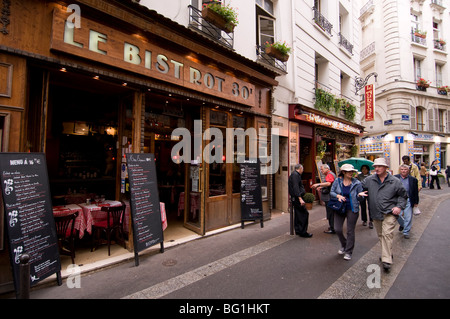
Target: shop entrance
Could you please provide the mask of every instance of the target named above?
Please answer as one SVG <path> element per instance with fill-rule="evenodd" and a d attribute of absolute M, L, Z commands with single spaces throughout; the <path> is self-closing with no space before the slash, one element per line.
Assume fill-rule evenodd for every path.
<path fill-rule="evenodd" d="M 154 153 L 156 166 L 160 201 L 165 204 L 168 223 L 168 227 L 165 233 L 165 238 L 177 238 L 192 234 L 189 230 L 200 234 L 204 234 L 204 215 L 202 207 L 203 195 L 203 171 L 201 161 L 193 158 L 187 163 L 181 160 L 182 154 L 172 154 L 173 147 L 182 141 L 182 137 L 171 135 L 176 128 L 186 128 L 190 133 L 191 154 L 194 154 L 194 121 L 201 120 L 202 106 L 183 97 L 176 97 L 169 93 L 161 92 L 153 92 L 146 95 L 144 138 L 144 153 Z"/>

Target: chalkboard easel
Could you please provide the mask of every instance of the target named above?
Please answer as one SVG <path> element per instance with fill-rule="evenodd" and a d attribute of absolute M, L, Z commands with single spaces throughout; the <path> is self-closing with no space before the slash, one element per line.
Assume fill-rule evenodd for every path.
<path fill-rule="evenodd" d="M 262 200 L 261 183 L 261 177 L 260 173 L 261 169 L 261 165 L 259 159 L 247 159 L 242 163 L 240 165 L 241 189 L 240 195 L 241 205 L 241 228 L 244 229 L 244 221 L 253 221 L 260 220 L 261 229 L 264 227 L 263 218 Z"/>
<path fill-rule="evenodd" d="M 23 294 L 25 290 L 51 275 L 56 273 L 58 285 L 62 285 L 61 274 L 61 267 L 56 229 L 53 214 L 45 154 L 41 153 L 0 153 L 0 182 L 5 214 L 5 222 L 7 226 L 7 231 L 9 246 L 10 259 L 13 271 L 15 289 L 18 296 Z M 23 273 L 23 266 L 28 268 L 26 277 L 22 277 Z"/>
<path fill-rule="evenodd" d="M 138 154 L 127 153 L 126 155 L 130 185 L 130 203 L 133 231 L 133 238 L 135 254 L 135 265 L 139 267 L 139 252 L 144 250 L 156 244 L 160 243 L 160 252 L 164 253 L 163 234 L 160 205 L 157 182 L 155 162 L 153 154 L 136 153 Z"/>

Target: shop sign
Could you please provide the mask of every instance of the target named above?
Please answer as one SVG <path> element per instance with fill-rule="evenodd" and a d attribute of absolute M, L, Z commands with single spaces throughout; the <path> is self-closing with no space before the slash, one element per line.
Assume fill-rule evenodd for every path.
<path fill-rule="evenodd" d="M 357 134 L 357 135 L 361 134 L 361 130 L 359 128 L 340 122 L 331 119 L 318 115 L 311 113 L 306 113 L 305 116 L 306 121 L 321 125 L 349 133 Z"/>
<path fill-rule="evenodd" d="M 147 38 L 136 34 L 131 35 L 81 17 L 81 27 L 77 28 L 73 23 L 68 21 L 68 14 L 55 8 L 53 15 L 53 23 L 51 45 L 52 50 L 60 51 L 116 67 L 199 91 L 249 106 L 256 105 L 256 89 L 254 85 L 211 67 L 203 64 L 195 56 L 174 53 L 149 42 Z"/>
<path fill-rule="evenodd" d="M 372 85 L 368 85 L 366 86 L 365 87 L 365 121 L 374 121 L 374 109 L 375 101 L 374 90 L 374 86 Z"/>

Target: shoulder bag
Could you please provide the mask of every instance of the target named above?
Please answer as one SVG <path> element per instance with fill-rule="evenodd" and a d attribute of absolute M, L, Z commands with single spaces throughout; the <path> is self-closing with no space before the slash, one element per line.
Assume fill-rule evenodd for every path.
<path fill-rule="evenodd" d="M 346 214 L 346 203 L 344 202 L 340 202 L 336 197 L 332 197 L 328 202 L 327 206 L 337 213 L 340 214 Z"/>

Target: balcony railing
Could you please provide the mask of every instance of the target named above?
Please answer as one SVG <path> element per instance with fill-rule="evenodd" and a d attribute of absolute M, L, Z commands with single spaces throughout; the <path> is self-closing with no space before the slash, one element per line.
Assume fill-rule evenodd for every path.
<path fill-rule="evenodd" d="M 352 50 L 353 50 L 353 46 L 339 31 L 339 44 L 345 48 L 351 55 L 353 55 Z"/>
<path fill-rule="evenodd" d="M 434 48 L 442 51 L 446 51 L 446 44 L 439 42 L 439 40 L 434 40 Z"/>
<path fill-rule="evenodd" d="M 257 46 L 256 49 L 256 53 L 258 57 L 259 61 L 260 61 L 268 65 L 272 66 L 281 71 L 284 73 L 287 73 L 287 62 L 282 62 L 272 57 L 265 53 L 265 47 L 263 46 Z"/>
<path fill-rule="evenodd" d="M 333 26 L 320 12 L 318 8 L 314 7 L 313 6 L 314 16 L 314 20 L 317 25 L 323 30 L 329 34 L 329 36 L 332 36 L 331 29 L 332 31 Z"/>
<path fill-rule="evenodd" d="M 426 46 L 426 38 L 421 37 L 414 34 L 416 33 L 412 32 L 411 34 L 411 38 L 412 42 L 425 46 Z"/>
<path fill-rule="evenodd" d="M 227 33 L 219 29 L 215 26 L 202 18 L 202 14 L 200 10 L 196 8 L 189 4 L 189 27 L 199 31 L 200 33 L 209 38 L 233 50 L 234 42 L 234 32 Z"/>

